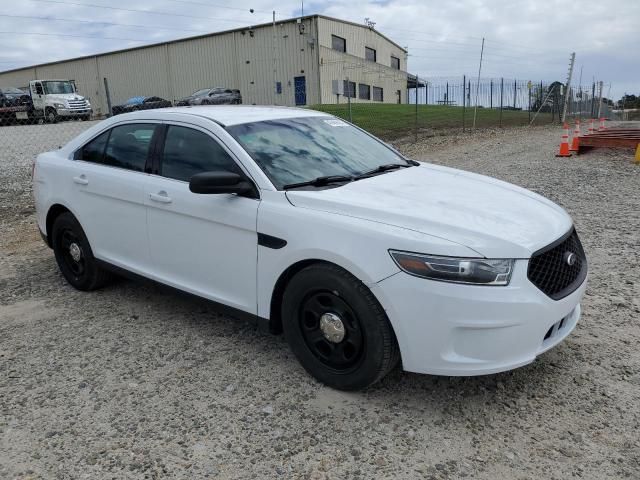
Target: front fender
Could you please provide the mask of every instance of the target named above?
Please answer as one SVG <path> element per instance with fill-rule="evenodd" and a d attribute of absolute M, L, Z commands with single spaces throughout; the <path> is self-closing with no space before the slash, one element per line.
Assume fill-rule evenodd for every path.
<path fill-rule="evenodd" d="M 277 280 L 291 266 L 301 261 L 316 260 L 330 262 L 343 268 L 370 287 L 384 279 L 399 272 L 399 268 L 391 258 L 387 250 L 392 249 L 451 255 L 472 256 L 476 253 L 465 247 L 446 240 L 393 226 L 337 214 L 296 207 L 290 204 L 282 192 L 272 191 L 262 191 L 263 199 L 259 208 L 257 227 L 258 232 L 285 240 L 287 244 L 281 248 L 258 247 L 257 264 L 257 314 L 264 318 L 270 318 L 270 307 Z"/>

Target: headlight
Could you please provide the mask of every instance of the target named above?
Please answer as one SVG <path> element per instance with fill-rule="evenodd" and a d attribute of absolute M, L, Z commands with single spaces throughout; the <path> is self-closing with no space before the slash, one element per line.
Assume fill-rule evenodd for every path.
<path fill-rule="evenodd" d="M 59 108 L 65 108 L 65 105 L 61 103 L 54 103 L 54 107 Z"/>
<path fill-rule="evenodd" d="M 510 259 L 486 259 L 443 257 L 389 250 L 394 262 L 405 272 L 418 277 L 441 281 L 470 284 L 501 286 L 508 285 L 513 270 L 514 260 Z"/>

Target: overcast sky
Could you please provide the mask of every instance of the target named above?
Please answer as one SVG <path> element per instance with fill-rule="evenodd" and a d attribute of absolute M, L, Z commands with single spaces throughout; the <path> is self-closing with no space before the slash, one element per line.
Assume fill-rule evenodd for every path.
<path fill-rule="evenodd" d="M 486 38 L 483 77 L 501 77 L 528 80 L 566 80 L 570 52 L 576 51 L 575 85 L 582 69 L 582 85 L 589 85 L 594 79 L 605 81 L 604 94 L 617 99 L 625 92 L 640 94 L 640 0 L 537 0 L 456 0 L 452 1 L 412 0 L 367 1 L 355 0 L 337 0 L 328 2 L 305 2 L 304 14 L 319 13 L 360 23 L 367 17 L 376 23 L 375 28 L 409 50 L 408 71 L 427 77 L 477 76 L 481 39 Z M 4 7 L 0 12 L 0 70 L 108 51 L 270 21 L 272 9 L 276 8 L 278 20 L 301 15 L 301 2 L 285 0 L 236 0 L 232 2 L 210 0 L 3 0 Z"/>

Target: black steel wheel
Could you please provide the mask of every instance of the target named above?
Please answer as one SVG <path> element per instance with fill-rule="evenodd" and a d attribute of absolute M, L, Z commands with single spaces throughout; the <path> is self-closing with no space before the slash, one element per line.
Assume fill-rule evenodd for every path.
<path fill-rule="evenodd" d="M 340 297 L 330 291 L 319 290 L 310 294 L 307 299 L 302 302 L 299 314 L 300 329 L 307 347 L 318 360 L 328 367 L 338 372 L 346 372 L 355 368 L 363 357 L 364 343 L 359 319 L 351 307 Z"/>
<path fill-rule="evenodd" d="M 68 228 L 63 228 L 59 234 L 59 241 L 62 259 L 64 261 L 66 269 L 72 272 L 74 276 L 79 277 L 83 275 L 85 271 L 85 262 L 86 254 L 83 253 L 80 240 L 72 229 Z"/>
<path fill-rule="evenodd" d="M 58 216 L 54 221 L 51 234 L 52 245 L 57 263 L 61 272 L 67 281 L 74 287 L 80 290 L 94 290 L 104 285 L 112 277 L 109 273 L 100 267 L 93 255 L 90 245 L 79 223 L 71 213 L 66 212 Z"/>
<path fill-rule="evenodd" d="M 318 380 L 336 389 L 351 390 L 364 388 L 380 380 L 396 365 L 399 359 L 399 351 L 394 333 L 383 309 L 371 292 L 362 282 L 338 266 L 326 263 L 317 263 L 303 269 L 290 280 L 282 298 L 282 319 L 284 334 L 290 347 L 304 368 Z"/>

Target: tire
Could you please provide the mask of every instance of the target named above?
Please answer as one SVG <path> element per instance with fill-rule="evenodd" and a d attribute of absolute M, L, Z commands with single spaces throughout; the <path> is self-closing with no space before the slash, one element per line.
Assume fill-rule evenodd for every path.
<path fill-rule="evenodd" d="M 81 118 L 82 121 L 86 121 L 90 120 L 90 115 L 83 115 Z"/>
<path fill-rule="evenodd" d="M 95 290 L 105 285 L 113 277 L 110 273 L 100 267 L 93 255 L 91 248 L 82 228 L 74 216 L 69 212 L 60 214 L 55 220 L 52 229 L 52 244 L 57 264 L 64 277 L 74 288 L 84 291 Z"/>
<path fill-rule="evenodd" d="M 307 372 L 326 385 L 339 390 L 355 390 L 365 388 L 377 382 L 396 366 L 400 356 L 396 338 L 385 312 L 371 292 L 363 283 L 346 271 L 334 265 L 319 263 L 305 268 L 293 277 L 284 292 L 282 304 L 282 318 L 284 334 L 289 346 Z"/>
<path fill-rule="evenodd" d="M 58 116 L 56 110 L 52 108 L 47 108 L 45 115 L 46 121 L 49 123 L 57 123 L 58 119 Z"/>

